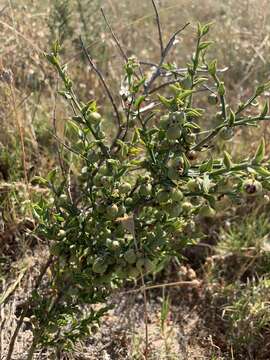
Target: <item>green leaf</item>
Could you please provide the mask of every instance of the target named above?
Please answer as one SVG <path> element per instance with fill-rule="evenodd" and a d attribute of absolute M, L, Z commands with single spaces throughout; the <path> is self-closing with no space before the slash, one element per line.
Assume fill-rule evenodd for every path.
<path fill-rule="evenodd" d="M 214 60 L 210 63 L 208 65 L 208 71 L 210 75 L 214 76 L 216 75 L 217 67 L 217 61 L 216 59 Z"/>
<path fill-rule="evenodd" d="M 140 137 L 139 133 L 137 129 L 136 128 L 133 134 L 132 143 L 133 144 L 134 144 L 138 142 L 140 138 Z"/>
<path fill-rule="evenodd" d="M 204 174 L 203 182 L 202 186 L 203 184 L 203 189 L 205 193 L 208 193 L 210 188 L 212 184 L 212 183 L 208 175 L 206 174 Z"/>
<path fill-rule="evenodd" d="M 225 94 L 226 89 L 225 91 L 225 89 L 224 82 L 220 82 L 218 86 L 218 93 L 220 96 L 224 96 Z"/>
<path fill-rule="evenodd" d="M 259 96 L 260 95 L 264 92 L 270 89 L 270 81 L 266 83 L 257 87 L 255 91 L 255 96 Z"/>
<path fill-rule="evenodd" d="M 203 163 L 200 167 L 200 173 L 208 172 L 212 170 L 213 166 L 213 158 L 211 157 L 208 161 Z"/>
<path fill-rule="evenodd" d="M 228 124 L 230 127 L 234 125 L 236 116 L 232 109 L 230 109 L 229 120 L 228 119 Z"/>
<path fill-rule="evenodd" d="M 270 176 L 270 171 L 264 167 L 260 166 L 256 166 L 255 168 L 254 166 L 254 170 L 257 171 L 255 172 L 262 176 Z"/>
<path fill-rule="evenodd" d="M 194 82 L 193 85 L 195 86 L 207 81 L 208 81 L 208 78 L 204 77 L 199 77 L 201 78 L 197 78 Z"/>
<path fill-rule="evenodd" d="M 172 99 L 168 99 L 158 94 L 159 101 L 166 107 L 170 109 L 172 107 L 173 101 Z"/>
<path fill-rule="evenodd" d="M 139 109 L 143 101 L 145 100 L 146 96 L 142 95 L 143 96 L 139 96 L 136 100 L 134 104 L 135 108 L 138 109 Z"/>
<path fill-rule="evenodd" d="M 206 42 L 201 42 L 199 46 L 199 50 L 201 51 L 207 48 L 214 43 L 211 41 L 204 41 Z"/>
<path fill-rule="evenodd" d="M 268 113 L 269 109 L 269 103 L 270 102 L 266 101 L 263 109 L 260 115 L 260 117 L 264 118 Z"/>
<path fill-rule="evenodd" d="M 31 184 L 34 185 L 46 186 L 48 185 L 48 181 L 44 178 L 40 176 L 34 176 L 31 180 Z"/>
<path fill-rule="evenodd" d="M 182 93 L 177 96 L 177 100 L 183 100 L 190 96 L 190 95 L 194 93 L 194 90 L 184 90 Z"/>
<path fill-rule="evenodd" d="M 224 151 L 224 154 L 223 163 L 225 167 L 225 168 L 229 170 L 233 165 L 231 158 L 231 156 L 227 153 L 229 152 Z"/>
<path fill-rule="evenodd" d="M 212 24 L 213 23 L 208 23 L 204 25 L 203 25 L 199 23 L 198 22 L 197 28 L 197 32 L 199 37 L 205 36 L 209 31 L 210 27 Z"/>
<path fill-rule="evenodd" d="M 192 122 L 188 122 L 184 124 L 184 128 L 187 128 L 196 130 L 200 130 L 200 126 L 197 124 Z"/>
<path fill-rule="evenodd" d="M 84 115 L 88 112 L 90 111 L 91 113 L 91 111 L 94 112 L 97 110 L 96 102 L 93 100 L 89 100 L 91 101 L 88 101 L 86 105 L 85 104 L 81 110 L 82 114 Z"/>
<path fill-rule="evenodd" d="M 57 169 L 56 168 L 52 170 L 48 173 L 47 178 L 50 183 L 53 183 L 55 180 L 57 172 Z"/>
<path fill-rule="evenodd" d="M 203 109 L 193 108 L 195 109 L 191 108 L 188 108 L 186 114 L 189 117 L 193 117 L 197 118 L 202 116 L 204 110 Z"/>
<path fill-rule="evenodd" d="M 260 144 L 257 149 L 254 157 L 252 161 L 252 164 L 260 164 L 262 161 L 265 155 L 265 141 L 263 137 L 260 143 Z"/>
<path fill-rule="evenodd" d="M 185 154 L 183 153 L 182 155 L 184 166 L 183 165 L 184 171 L 185 176 L 188 172 L 190 167 L 190 163 Z"/>
<path fill-rule="evenodd" d="M 57 92 L 67 100 L 70 100 L 71 98 L 71 96 L 69 92 L 64 90 L 61 90 Z"/>

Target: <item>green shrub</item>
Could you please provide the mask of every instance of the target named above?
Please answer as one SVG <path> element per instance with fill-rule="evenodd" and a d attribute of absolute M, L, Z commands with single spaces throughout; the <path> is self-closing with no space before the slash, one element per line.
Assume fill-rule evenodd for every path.
<path fill-rule="evenodd" d="M 99 105 L 93 100 L 84 103 L 76 93 L 66 67 L 62 66 L 57 42 L 46 57 L 55 68 L 65 87 L 60 92 L 70 105 L 72 115 L 67 125 L 73 141 L 66 147 L 80 159 L 80 172 L 77 179 L 78 191 L 72 191 L 69 175 L 54 171 L 46 179 L 41 180 L 51 189 L 54 199 L 51 207 L 44 201 L 34 206 L 34 213 L 39 223 L 38 232 L 50 242 L 50 274 L 45 287 L 37 285 L 23 315 L 30 313 L 34 337 L 28 358 L 30 360 L 37 346 L 71 349 L 76 341 L 95 330 L 101 318 L 108 309 L 106 302 L 111 293 L 129 279 L 137 279 L 161 269 L 164 263 L 172 256 L 181 257 L 181 250 L 192 241 L 191 229 L 198 217 L 214 217 L 217 198 L 225 196 L 234 201 L 243 196 L 263 196 L 270 175 L 269 164 L 264 162 L 265 148 L 263 139 L 254 156 L 246 157 L 239 163 L 234 163 L 232 158 L 226 151 L 222 157 L 213 152 L 214 141 L 230 142 L 239 126 L 253 126 L 261 120 L 269 120 L 267 103 L 262 113 L 250 117 L 245 112 L 262 93 L 270 87 L 268 83 L 257 87 L 253 96 L 233 111 L 226 102 L 226 91 L 224 83 L 219 77 L 216 61 L 207 61 L 206 50 L 212 43 L 205 40 L 210 26 L 198 24 L 197 46 L 186 69 L 179 69 L 175 64 L 166 62 L 166 58 L 180 32 L 175 33 L 166 45 L 160 40 L 161 59 L 149 79 L 144 73 L 145 65 L 133 57 L 128 59 L 121 49 L 125 61 L 124 78 L 120 86 L 122 110 L 109 89 L 103 76 L 97 69 L 82 42 L 82 48 L 92 69 L 97 73 L 112 105 L 111 117 L 103 119 L 104 105 Z M 209 106 L 217 108 L 217 123 L 209 129 L 202 129 L 208 110 L 199 108 L 195 104 L 204 96 L 209 98 Z M 113 139 L 109 138 L 103 129 L 115 128 Z M 94 304 L 105 304 L 103 308 Z"/>

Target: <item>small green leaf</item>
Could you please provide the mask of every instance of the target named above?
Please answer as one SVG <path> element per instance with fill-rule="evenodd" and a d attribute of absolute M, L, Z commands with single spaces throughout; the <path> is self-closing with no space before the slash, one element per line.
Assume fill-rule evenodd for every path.
<path fill-rule="evenodd" d="M 229 170 L 233 165 L 231 158 L 231 156 L 227 153 L 229 152 L 224 151 L 224 154 L 223 163 L 225 167 L 225 168 Z"/>
<path fill-rule="evenodd" d="M 213 23 L 208 23 L 204 25 L 203 25 L 199 23 L 198 22 L 197 30 L 198 36 L 201 37 L 205 35 L 209 32 L 210 27 L 212 24 Z"/>
<path fill-rule="evenodd" d="M 207 48 L 214 43 L 211 41 L 204 41 L 206 42 L 201 42 L 199 46 L 199 50 L 201 51 Z"/>
<path fill-rule="evenodd" d="M 214 60 L 209 64 L 208 65 L 208 71 L 210 75 L 214 76 L 216 75 L 217 67 L 217 61 L 216 59 Z"/>
<path fill-rule="evenodd" d="M 266 83 L 257 87 L 255 91 L 255 96 L 259 96 L 260 95 L 264 92 L 270 89 L 270 81 Z"/>
<path fill-rule="evenodd" d="M 204 192 L 205 193 L 207 194 L 208 193 L 210 188 L 211 188 L 212 183 L 208 175 L 206 174 L 204 174 L 203 181 L 203 185 L 202 183 Z"/>
<path fill-rule="evenodd" d="M 208 161 L 203 163 L 200 167 L 200 173 L 208 172 L 212 170 L 213 166 L 213 158 L 211 157 Z"/>
<path fill-rule="evenodd" d="M 162 96 L 158 94 L 159 101 L 166 107 L 170 109 L 172 107 L 172 103 L 173 103 L 171 99 L 167 99 L 167 98 Z"/>
<path fill-rule="evenodd" d="M 184 166 L 183 165 L 184 171 L 185 176 L 188 172 L 190 168 L 190 163 L 185 154 L 182 154 L 182 155 Z"/>
<path fill-rule="evenodd" d="M 236 115 L 235 114 L 233 111 L 233 110 L 230 109 L 229 120 L 228 119 L 228 124 L 230 127 L 233 126 L 233 125 L 235 122 Z"/>
<path fill-rule="evenodd" d="M 264 118 L 268 113 L 269 109 L 269 103 L 270 102 L 266 101 L 263 109 L 260 115 L 260 117 Z"/>
<path fill-rule="evenodd" d="M 262 176 L 270 176 L 270 171 L 264 167 L 260 166 L 256 166 L 255 168 L 254 166 L 254 170 L 257 171 L 255 172 Z"/>
<path fill-rule="evenodd" d="M 226 89 L 225 91 L 225 89 L 224 82 L 220 82 L 218 86 L 218 93 L 220 96 L 224 96 L 225 94 Z"/>
<path fill-rule="evenodd" d="M 134 104 L 135 108 L 138 109 L 139 109 L 141 105 L 145 99 L 146 96 L 142 95 L 143 96 L 139 96 L 136 100 Z"/>
<path fill-rule="evenodd" d="M 265 141 L 263 137 L 260 143 L 260 144 L 257 149 L 254 157 L 252 161 L 252 164 L 260 164 L 262 161 L 265 155 Z"/>
<path fill-rule="evenodd" d="M 139 141 L 140 137 L 138 130 L 136 129 L 133 134 L 132 143 L 133 144 L 137 143 Z"/>

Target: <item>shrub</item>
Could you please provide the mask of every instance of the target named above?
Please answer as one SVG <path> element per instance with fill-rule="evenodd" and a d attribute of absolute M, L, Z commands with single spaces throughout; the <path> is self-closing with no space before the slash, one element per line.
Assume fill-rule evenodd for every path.
<path fill-rule="evenodd" d="M 181 258 L 181 250 L 192 241 L 192 232 L 197 217 L 215 217 L 216 201 L 225 196 L 234 201 L 243 196 L 263 196 L 267 188 L 270 172 L 268 163 L 264 162 L 265 148 L 263 139 L 254 155 L 234 164 L 232 157 L 226 152 L 221 156 L 213 152 L 214 141 L 225 142 L 232 140 L 239 126 L 253 126 L 261 120 L 269 120 L 267 103 L 261 113 L 254 115 L 246 115 L 246 111 L 262 93 L 270 87 L 269 83 L 257 87 L 253 96 L 233 110 L 226 102 L 226 90 L 224 82 L 220 79 L 216 61 L 207 60 L 206 52 L 211 43 L 206 38 L 210 25 L 199 25 L 198 24 L 196 50 L 186 68 L 180 70 L 175 64 L 167 62 L 166 58 L 181 31 L 186 29 L 187 25 L 175 33 L 165 47 L 160 30 L 160 63 L 153 68 L 150 78 L 145 75 L 148 63 L 138 61 L 135 56 L 128 58 L 114 34 L 114 38 L 124 59 L 124 78 L 120 86 L 121 110 L 105 79 L 95 64 L 81 41 L 82 48 L 91 67 L 97 74 L 112 106 L 110 118 L 103 119 L 104 106 L 92 100 L 84 103 L 77 94 L 66 67 L 62 66 L 59 51 L 59 44 L 55 43 L 47 58 L 54 67 L 62 80 L 64 87 L 60 92 L 70 105 L 72 114 L 67 126 L 72 145 L 64 145 L 79 158 L 80 172 L 77 177 L 78 189 L 74 192 L 70 185 L 70 175 L 55 171 L 51 172 L 47 179 L 40 180 L 51 189 L 54 199 L 51 207 L 44 201 L 34 206 L 34 212 L 39 223 L 38 232 L 50 242 L 50 257 L 45 267 L 50 267 L 50 276 L 46 279 L 47 287 L 40 286 L 44 270 L 22 314 L 22 318 L 28 315 L 32 323 L 33 333 L 33 342 L 27 359 L 31 359 L 37 346 L 71 349 L 76 341 L 95 330 L 101 318 L 108 309 L 106 301 L 114 289 L 121 287 L 126 280 L 141 278 L 162 268 L 163 264 L 172 256 Z M 196 105 L 204 96 L 208 97 L 209 106 L 217 108 L 216 123 L 212 124 L 210 129 L 202 129 L 209 110 Z M 107 135 L 109 127 L 116 128 L 112 139 Z M 100 308 L 94 304 L 105 304 Z"/>

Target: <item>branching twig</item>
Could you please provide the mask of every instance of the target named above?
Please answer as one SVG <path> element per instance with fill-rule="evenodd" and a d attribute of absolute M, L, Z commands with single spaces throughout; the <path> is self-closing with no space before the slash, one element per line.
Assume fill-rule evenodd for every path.
<path fill-rule="evenodd" d="M 152 75 L 151 79 L 150 79 L 145 88 L 145 93 L 148 93 L 151 86 L 155 80 L 159 77 L 161 72 L 161 68 L 164 63 L 165 59 L 174 43 L 176 36 L 186 28 L 189 24 L 190 23 L 186 23 L 183 27 L 178 30 L 172 35 L 165 48 L 161 57 L 159 64 L 156 69 Z"/>
<path fill-rule="evenodd" d="M 159 39 L 161 55 L 162 58 L 164 51 L 164 47 L 163 43 L 161 27 L 159 15 L 158 10 L 156 4 L 154 0 L 152 0 L 152 4 L 154 8 L 156 16 L 156 20 L 158 29 Z"/>
<path fill-rule="evenodd" d="M 56 117 L 57 96 L 57 92 L 56 90 L 54 98 L 54 102 L 52 118 L 53 128 L 55 136 L 57 137 Z M 63 162 L 61 156 L 60 148 L 59 146 L 59 142 L 57 142 L 57 154 L 59 163 L 63 177 L 66 178 L 66 175 Z M 58 82 L 57 80 L 56 88 L 58 88 Z"/>
<path fill-rule="evenodd" d="M 111 27 L 108 21 L 104 12 L 103 8 L 101 8 L 101 12 L 107 26 L 117 46 L 122 56 L 126 62 L 128 62 L 128 58 L 123 49 L 119 41 Z"/>
<path fill-rule="evenodd" d="M 58 142 L 65 148 L 69 151 L 84 159 L 85 160 L 87 160 L 87 158 L 77 151 L 73 149 L 62 141 L 58 136 L 51 132 L 50 133 L 57 141 Z"/>
<path fill-rule="evenodd" d="M 99 78 L 102 84 L 111 103 L 116 115 L 117 119 L 118 126 L 122 131 L 121 126 L 121 119 L 117 106 L 109 88 L 102 74 L 95 64 L 94 63 L 89 54 L 85 46 L 81 37 L 80 36 L 80 40 L 83 51 L 88 61 L 91 68 L 95 71 Z"/>

